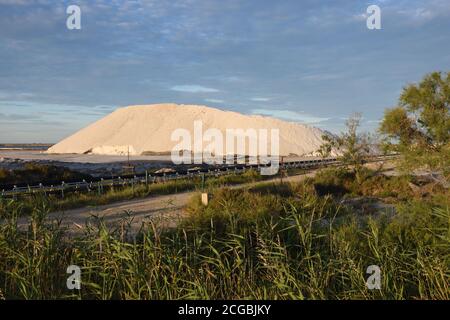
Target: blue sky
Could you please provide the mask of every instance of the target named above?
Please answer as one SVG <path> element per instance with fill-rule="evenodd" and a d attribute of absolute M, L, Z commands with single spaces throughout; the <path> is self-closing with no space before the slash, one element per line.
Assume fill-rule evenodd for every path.
<path fill-rule="evenodd" d="M 55 142 L 107 114 L 119 106 L 167 102 L 200 104 L 252 114 L 268 115 L 309 124 L 336 132 L 343 129 L 344 119 L 354 111 L 363 112 L 363 129 L 375 130 L 385 108 L 395 105 L 404 84 L 419 81 L 428 71 L 450 71 L 450 0 L 331 0 L 288 0 L 280 1 L 248 0 L 140 0 L 130 1 L 108 0 L 71 1 L 27 0 L 0 0 L 0 142 Z M 366 8 L 373 3 L 379 5 L 382 11 L 382 30 L 368 30 L 366 26 Z M 81 7 L 81 30 L 67 30 L 66 25 L 66 7 L 72 3 Z"/>

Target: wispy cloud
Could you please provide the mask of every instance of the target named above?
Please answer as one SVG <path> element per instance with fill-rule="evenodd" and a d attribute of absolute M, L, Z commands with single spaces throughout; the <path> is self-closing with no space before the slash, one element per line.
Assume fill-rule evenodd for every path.
<path fill-rule="evenodd" d="M 19 93 L 8 92 L 10 93 L 6 92 L 0 91 L 0 101 L 5 100 L 19 100 L 28 99 L 34 97 L 34 94 L 26 92 L 17 92 Z"/>
<path fill-rule="evenodd" d="M 212 93 L 219 92 L 219 90 L 214 88 L 205 87 L 200 85 L 177 85 L 172 87 L 171 86 L 171 90 L 175 91 L 193 93 Z"/>
<path fill-rule="evenodd" d="M 25 0 L 0 0 L 0 5 L 20 5 L 31 4 Z"/>
<path fill-rule="evenodd" d="M 17 134 L 17 130 L 36 130 L 29 138 L 34 140 L 52 130 L 54 141 L 111 111 L 114 107 L 94 107 L 100 105 L 120 106 L 166 102 L 224 105 L 234 111 L 250 113 L 252 109 L 283 109 L 271 112 L 264 110 L 261 114 L 281 117 L 285 119 L 322 125 L 330 129 L 343 121 L 321 121 L 325 118 L 348 114 L 354 110 L 362 111 L 369 119 L 381 118 L 384 109 L 396 103 L 401 88 L 409 82 L 417 82 L 426 72 L 450 69 L 450 0 L 407 0 L 283 1 L 129 0 L 76 0 L 82 10 L 82 30 L 70 31 L 65 27 L 66 7 L 72 1 L 38 0 L 0 0 L 0 111 L 3 115 L 36 113 L 42 116 L 41 120 L 62 121 L 65 125 L 43 128 L 35 124 L 23 126 L 8 115 L 10 133 L 5 136 L 5 124 L 0 125 L 0 139 Z M 382 30 L 373 31 L 366 29 L 367 8 L 368 4 L 378 4 L 382 11 Z"/>
<path fill-rule="evenodd" d="M 351 16 L 351 20 L 353 20 L 357 22 L 361 22 L 366 21 L 369 15 L 366 13 L 356 13 Z"/>
<path fill-rule="evenodd" d="M 41 117 L 35 114 L 10 114 L 0 113 L 0 119 L 1 121 L 6 120 L 20 121 L 23 120 L 33 120 L 38 119 Z"/>
<path fill-rule="evenodd" d="M 206 102 L 217 103 L 223 103 L 226 101 L 219 99 L 205 99 Z"/>
<path fill-rule="evenodd" d="M 381 120 L 367 120 L 366 123 L 371 124 L 378 124 L 382 122 Z"/>
<path fill-rule="evenodd" d="M 56 142 L 60 139 L 73 133 L 90 123 L 97 120 L 112 111 L 116 107 L 107 105 L 96 105 L 92 106 L 82 105 L 75 105 L 47 103 L 42 103 L 34 101 L 8 100 L 0 100 L 0 142 Z M 2 134 L 7 131 L 9 134 Z"/>
<path fill-rule="evenodd" d="M 331 118 L 319 117 L 301 112 L 286 110 L 262 109 L 252 109 L 251 112 L 252 114 L 263 115 L 269 116 L 285 120 L 293 121 L 308 124 L 314 124 L 325 121 L 329 120 Z"/>
<path fill-rule="evenodd" d="M 311 81 L 320 81 L 333 80 L 341 78 L 341 75 L 339 74 L 327 73 L 317 73 L 313 74 L 308 74 L 301 76 L 300 75 L 300 80 Z"/>
<path fill-rule="evenodd" d="M 450 8 L 448 0 L 429 0 L 425 1 L 407 0 L 399 0 L 397 1 L 383 1 L 379 4 L 382 11 L 382 17 L 387 17 L 387 19 L 395 19 L 399 24 L 403 24 L 416 26 L 420 26 L 437 18 L 450 16 Z"/>
<path fill-rule="evenodd" d="M 206 76 L 205 79 L 209 79 L 218 80 L 218 81 L 231 83 L 238 82 L 244 82 L 245 80 L 243 77 L 239 76 L 234 76 L 220 75 L 217 75 L 213 76 Z"/>

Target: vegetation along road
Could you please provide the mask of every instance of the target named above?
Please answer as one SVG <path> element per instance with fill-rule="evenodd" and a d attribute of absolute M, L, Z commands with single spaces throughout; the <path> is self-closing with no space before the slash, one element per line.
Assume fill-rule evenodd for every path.
<path fill-rule="evenodd" d="M 51 221 L 59 222 L 73 233 L 77 234 L 82 232 L 91 225 L 101 222 L 111 228 L 118 227 L 120 228 L 122 224 L 130 224 L 133 230 L 138 231 L 142 224 L 151 222 L 166 226 L 175 226 L 177 222 L 182 216 L 184 212 L 184 208 L 195 194 L 195 191 L 164 195 L 152 196 L 140 199 L 136 199 L 118 202 L 111 204 L 73 209 L 50 213 L 46 218 Z M 312 171 L 305 174 L 297 175 L 283 178 L 283 181 L 290 182 L 298 182 L 308 177 L 314 176 L 316 171 Z M 266 183 L 279 181 L 279 177 L 262 182 L 248 183 L 231 187 L 232 188 L 240 188 L 249 187 L 258 183 Z M 29 226 L 30 216 L 19 218 L 19 226 L 24 227 Z"/>

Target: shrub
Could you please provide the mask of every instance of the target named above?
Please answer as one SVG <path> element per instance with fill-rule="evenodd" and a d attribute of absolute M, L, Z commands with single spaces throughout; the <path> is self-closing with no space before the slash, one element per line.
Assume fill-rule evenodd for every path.
<path fill-rule="evenodd" d="M 160 229 L 156 224 L 144 225 L 139 234 L 126 238 L 129 217 L 118 223 L 123 227 L 109 229 L 101 219 L 82 235 L 76 238 L 67 237 L 64 229 L 56 222 L 44 222 L 49 208 L 42 201 L 34 204 L 29 228 L 19 228 L 17 219 L 23 206 L 16 201 L 1 202 L 0 206 L 4 219 L 0 227 L 0 292 L 8 299 L 251 299 L 449 299 L 450 220 L 449 199 L 441 198 L 425 203 L 416 200 L 406 201 L 399 205 L 397 216 L 378 215 L 362 217 L 337 205 L 331 196 L 315 196 L 309 180 L 304 186 L 290 185 L 289 196 L 270 195 L 263 187 L 262 192 L 225 189 L 216 191 L 208 207 L 201 206 L 198 195 L 190 202 L 188 217 L 174 229 Z M 74 295 L 66 289 L 66 267 L 75 264 L 82 268 L 82 289 Z M 379 265 L 382 271 L 381 290 L 367 290 L 365 274 L 368 265 Z"/>
<path fill-rule="evenodd" d="M 36 185 L 40 183 L 47 184 L 58 184 L 62 181 L 66 182 L 70 182 L 86 180 L 87 181 L 92 180 L 92 176 L 85 174 L 62 167 L 48 165 L 44 165 L 30 162 L 25 164 L 23 168 L 21 169 L 10 170 L 0 169 L 0 188 L 12 187 L 12 185 Z"/>
<path fill-rule="evenodd" d="M 340 168 L 328 168 L 318 171 L 314 179 L 315 187 L 317 192 L 321 195 L 329 194 L 338 195 L 342 195 L 346 193 L 351 192 L 354 180 L 355 180 L 355 174 L 347 169 L 339 167 Z"/>

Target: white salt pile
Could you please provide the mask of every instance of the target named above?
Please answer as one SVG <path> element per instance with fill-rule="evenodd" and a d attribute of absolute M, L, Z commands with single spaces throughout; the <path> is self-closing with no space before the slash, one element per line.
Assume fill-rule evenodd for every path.
<path fill-rule="evenodd" d="M 121 108 L 65 139 L 48 149 L 47 153 L 72 153 L 79 154 L 88 153 L 106 155 L 134 155 L 170 153 L 173 147 L 177 145 L 180 141 L 172 141 L 171 136 L 175 129 L 184 128 L 193 133 L 194 121 L 201 120 L 203 124 L 203 132 L 210 128 L 217 128 L 225 136 L 226 129 L 279 129 L 279 135 L 280 155 L 296 155 L 300 156 L 313 153 L 319 148 L 323 141 L 321 136 L 325 133 L 319 129 L 300 124 L 258 115 L 245 115 L 235 112 L 221 110 L 204 106 L 168 104 L 157 104 L 153 105 L 133 106 Z"/>

